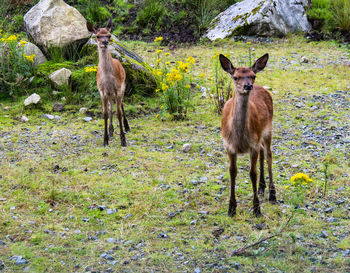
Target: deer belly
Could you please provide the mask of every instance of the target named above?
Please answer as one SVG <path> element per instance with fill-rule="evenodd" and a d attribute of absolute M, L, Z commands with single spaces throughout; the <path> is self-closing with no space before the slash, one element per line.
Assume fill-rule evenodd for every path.
<path fill-rule="evenodd" d="M 99 82 L 98 86 L 99 90 L 101 94 L 101 95 L 114 98 L 116 93 L 116 85 L 114 81 L 114 80 L 103 79 Z"/>

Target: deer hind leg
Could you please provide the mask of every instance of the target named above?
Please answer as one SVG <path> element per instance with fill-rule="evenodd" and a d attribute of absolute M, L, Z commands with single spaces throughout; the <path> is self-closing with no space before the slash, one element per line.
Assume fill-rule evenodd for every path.
<path fill-rule="evenodd" d="M 113 137 L 114 132 L 113 121 L 113 101 L 111 101 L 113 100 L 109 101 L 109 116 L 110 120 L 109 125 L 109 136 L 110 138 Z"/>
<path fill-rule="evenodd" d="M 276 203 L 276 192 L 275 187 L 273 182 L 272 165 L 272 157 L 271 144 L 272 138 L 270 133 L 265 139 L 264 137 L 264 143 L 267 159 L 268 168 L 269 178 L 269 201 L 273 203 Z"/>
<path fill-rule="evenodd" d="M 250 154 L 250 165 L 251 163 L 250 170 L 250 176 L 252 184 L 253 192 L 253 212 L 255 216 L 260 216 L 261 214 L 259 201 L 257 189 L 257 169 L 256 171 L 258 156 L 258 151 L 251 149 Z"/>
<path fill-rule="evenodd" d="M 107 146 L 109 141 L 109 138 L 107 130 L 108 126 L 108 101 L 106 97 L 102 97 L 103 116 L 104 120 L 104 146 Z"/>
<path fill-rule="evenodd" d="M 130 129 L 125 113 L 123 103 L 122 105 L 123 119 L 125 131 L 128 132 L 130 131 Z"/>
<path fill-rule="evenodd" d="M 259 185 L 258 194 L 263 196 L 265 191 L 266 185 L 264 175 L 264 148 L 262 145 L 259 154 L 260 165 L 259 163 L 260 170 Z"/>
<path fill-rule="evenodd" d="M 121 98 L 117 98 L 117 117 L 119 122 L 120 132 L 121 144 L 124 148 L 125 147 L 127 146 L 125 136 L 123 129 L 123 117 L 122 104 L 122 100 Z"/>
<path fill-rule="evenodd" d="M 228 215 L 232 217 L 233 216 L 236 214 L 236 210 L 237 204 L 235 196 L 235 181 L 237 174 L 237 164 L 236 166 L 237 160 L 237 155 L 233 153 L 228 152 L 229 162 L 229 170 L 231 183 L 230 194 L 229 206 Z"/>

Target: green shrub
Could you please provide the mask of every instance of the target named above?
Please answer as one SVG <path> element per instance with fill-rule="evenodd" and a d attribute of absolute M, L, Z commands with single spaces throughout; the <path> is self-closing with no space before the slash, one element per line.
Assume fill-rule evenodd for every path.
<path fill-rule="evenodd" d="M 86 11 L 86 16 L 88 21 L 92 22 L 95 24 L 100 24 L 105 22 L 111 17 L 111 13 L 97 0 L 94 0 L 86 2 L 88 3 Z"/>
<path fill-rule="evenodd" d="M 153 27 L 158 28 L 162 25 L 166 18 L 168 14 L 168 11 L 163 1 L 153 0 L 146 0 L 143 5 L 142 9 L 138 12 L 136 20 L 136 24 L 140 27 L 146 28 L 147 27 Z"/>
<path fill-rule="evenodd" d="M 3 97 L 9 96 L 14 97 L 19 95 L 23 93 L 23 92 L 29 84 L 29 80 L 33 74 L 33 67 L 34 59 L 35 55 L 25 55 L 23 52 L 23 46 L 26 42 L 22 40 L 21 41 L 17 35 L 2 35 L 0 30 L 0 41 L 1 45 L 0 52 L 0 92 Z"/>
<path fill-rule="evenodd" d="M 332 13 L 332 19 L 331 21 L 334 27 L 339 29 L 341 30 L 350 31 L 350 4 L 349 0 L 333 0 L 330 4 L 330 9 Z"/>

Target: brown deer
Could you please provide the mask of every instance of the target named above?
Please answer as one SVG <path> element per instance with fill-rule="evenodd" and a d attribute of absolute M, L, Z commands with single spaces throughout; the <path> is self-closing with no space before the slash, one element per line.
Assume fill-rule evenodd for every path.
<path fill-rule="evenodd" d="M 97 82 L 97 86 L 102 100 L 104 123 L 104 146 L 108 145 L 109 137 L 113 136 L 114 129 L 113 124 L 113 107 L 115 102 L 117 105 L 117 110 L 116 114 L 119 122 L 120 130 L 121 145 L 125 147 L 127 145 L 123 128 L 123 124 L 127 133 L 130 129 L 125 113 L 123 103 L 123 99 L 126 85 L 125 81 L 126 77 L 125 71 L 120 62 L 112 57 L 108 47 L 111 37 L 110 31 L 111 25 L 111 19 L 109 19 L 105 28 L 95 28 L 91 23 L 87 22 L 87 26 L 88 30 L 96 35 L 98 46 L 99 60 L 96 78 Z M 110 119 L 109 128 L 109 135 L 107 131 L 108 119 L 108 114 Z"/>
<path fill-rule="evenodd" d="M 268 53 L 261 57 L 249 68 L 243 67 L 235 68 L 227 57 L 221 54 L 219 57 L 223 70 L 230 74 L 234 81 L 235 87 L 235 91 L 233 97 L 225 103 L 223 110 L 222 125 L 222 135 L 229 159 L 229 169 L 231 181 L 231 189 L 228 214 L 230 216 L 235 215 L 237 204 L 235 196 L 235 183 L 237 172 L 237 154 L 250 153 L 250 177 L 253 189 L 253 211 L 256 216 L 261 216 L 257 187 L 257 161 L 260 153 L 260 169 L 259 194 L 264 194 L 265 187 L 264 172 L 264 153 L 266 154 L 268 167 L 269 179 L 269 202 L 276 202 L 276 193 L 272 176 L 272 155 L 271 148 L 273 107 L 272 98 L 269 92 L 259 85 L 254 84 L 256 73 L 262 71 L 266 65 L 268 60 Z"/>

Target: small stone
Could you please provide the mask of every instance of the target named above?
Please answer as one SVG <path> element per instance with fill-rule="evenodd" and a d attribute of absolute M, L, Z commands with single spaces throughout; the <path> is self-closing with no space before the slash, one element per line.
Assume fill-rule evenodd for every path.
<path fill-rule="evenodd" d="M 28 122 L 29 120 L 26 116 L 22 116 L 21 119 L 22 122 Z"/>
<path fill-rule="evenodd" d="M 115 243 L 116 240 L 113 238 L 107 238 L 107 242 L 110 243 Z"/>
<path fill-rule="evenodd" d="M 310 60 L 306 57 L 304 56 L 302 57 L 301 58 L 301 63 L 308 63 L 309 61 Z"/>
<path fill-rule="evenodd" d="M 321 233 L 320 237 L 325 239 L 328 238 L 329 235 L 328 235 L 327 231 L 321 231 Z"/>
<path fill-rule="evenodd" d="M 133 216 L 134 215 L 130 213 L 126 215 L 122 218 L 125 220 Z"/>
<path fill-rule="evenodd" d="M 187 143 L 185 143 L 182 148 L 182 151 L 186 153 L 187 153 L 191 150 L 192 146 L 191 144 Z"/>
<path fill-rule="evenodd" d="M 44 118 L 48 118 L 46 119 L 53 120 L 55 117 L 53 115 L 49 114 L 45 114 L 41 116 Z"/>
<path fill-rule="evenodd" d="M 63 112 L 65 111 L 65 107 L 63 103 L 55 103 L 53 106 L 53 112 Z"/>
<path fill-rule="evenodd" d="M 162 232 L 158 234 L 158 238 L 169 238 L 169 237 L 166 233 L 162 233 Z"/>
<path fill-rule="evenodd" d="M 323 211 L 326 213 L 331 213 L 333 210 L 333 208 L 327 208 Z"/>
<path fill-rule="evenodd" d="M 190 225 L 195 225 L 197 222 L 197 220 L 192 220 L 190 223 Z"/>
<path fill-rule="evenodd" d="M 108 215 L 115 214 L 117 212 L 116 209 L 107 209 L 106 214 Z"/>
<path fill-rule="evenodd" d="M 39 95 L 35 93 L 33 93 L 33 94 L 26 98 L 24 102 L 24 106 L 27 106 L 31 104 L 37 104 L 40 100 L 40 95 Z"/>
<path fill-rule="evenodd" d="M 0 260 L 0 271 L 5 269 L 5 264 L 3 260 Z"/>
<path fill-rule="evenodd" d="M 7 107 L 6 105 L 3 109 L 4 111 L 8 111 L 9 109 L 8 105 Z"/>
<path fill-rule="evenodd" d="M 84 114 L 86 113 L 87 109 L 88 108 L 83 107 L 79 109 L 79 113 Z"/>
<path fill-rule="evenodd" d="M 100 259 L 101 258 L 111 261 L 115 260 L 114 257 L 106 253 L 104 253 L 100 255 Z"/>
<path fill-rule="evenodd" d="M 88 122 L 92 121 L 92 117 L 86 117 L 82 119 L 86 122 Z"/>
<path fill-rule="evenodd" d="M 201 272 L 200 268 L 196 267 L 198 268 L 195 268 L 193 273 L 201 273 Z"/>

